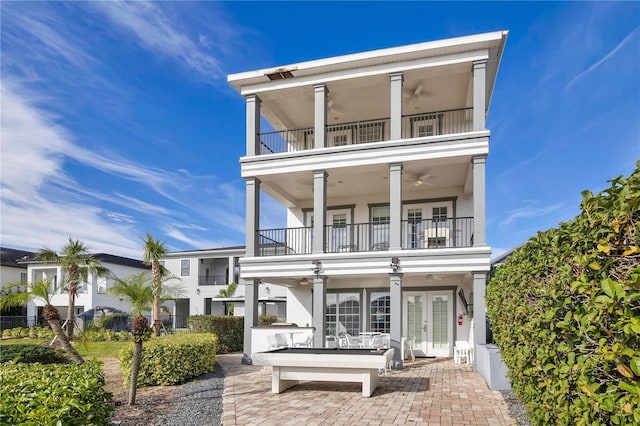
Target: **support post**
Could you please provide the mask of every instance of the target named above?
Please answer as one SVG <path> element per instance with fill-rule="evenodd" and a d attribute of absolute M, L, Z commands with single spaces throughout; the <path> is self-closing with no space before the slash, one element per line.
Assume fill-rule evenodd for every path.
<path fill-rule="evenodd" d="M 246 188 L 246 225 L 245 229 L 246 247 L 246 257 L 256 257 L 259 253 L 258 231 L 259 227 L 260 203 L 260 180 L 254 177 L 249 178 L 245 178 Z"/>
<path fill-rule="evenodd" d="M 325 229 L 327 199 L 327 172 L 323 170 L 313 171 L 314 181 L 314 213 L 313 240 L 312 253 L 324 253 L 326 236 Z"/>
<path fill-rule="evenodd" d="M 396 73 L 391 73 L 390 76 L 391 83 L 390 94 L 390 139 L 395 140 L 401 139 L 402 135 L 402 99 L 403 77 L 403 72 L 398 72 Z"/>
<path fill-rule="evenodd" d="M 486 70 L 487 60 L 473 61 L 473 131 L 485 130 L 486 112 Z"/>
<path fill-rule="evenodd" d="M 486 197 L 485 193 L 486 187 L 485 177 L 486 161 L 486 156 L 476 156 L 472 158 L 473 170 L 473 208 L 474 216 L 473 221 L 474 225 L 473 234 L 473 246 L 486 246 Z"/>
<path fill-rule="evenodd" d="M 316 276 L 313 280 L 313 291 L 312 312 L 313 316 L 312 321 L 312 325 L 315 329 L 313 340 L 313 347 L 321 348 L 325 346 L 325 338 L 326 332 L 325 327 L 326 305 L 326 276 Z"/>
<path fill-rule="evenodd" d="M 242 364 L 252 365 L 251 353 L 252 351 L 252 328 L 258 325 L 258 296 L 259 280 L 242 280 L 245 287 L 245 304 L 244 327 L 244 340 Z"/>
<path fill-rule="evenodd" d="M 246 156 L 253 156 L 260 155 L 261 151 L 259 134 L 260 132 L 260 111 L 261 99 L 256 95 L 249 95 L 245 97 L 246 101 Z"/>
<path fill-rule="evenodd" d="M 486 283 L 487 272 L 473 272 L 473 308 L 474 330 L 474 343 L 476 346 L 486 344 L 486 307 L 485 303 Z"/>
<path fill-rule="evenodd" d="M 392 364 L 394 369 L 400 369 L 403 367 L 402 350 L 402 282 L 403 273 L 389 273 L 390 285 L 390 316 L 391 320 L 390 327 L 390 332 L 391 346 L 394 350 L 394 352 Z"/>
<path fill-rule="evenodd" d="M 401 227 L 402 215 L 402 173 L 403 167 L 402 163 L 393 163 L 389 165 L 389 171 L 390 175 L 389 179 L 390 185 L 390 237 L 389 246 L 390 250 L 401 250 L 401 239 L 402 231 Z"/>
<path fill-rule="evenodd" d="M 321 84 L 314 86 L 315 100 L 315 116 L 314 139 L 314 148 L 324 148 L 326 145 L 326 135 L 327 113 L 327 99 L 328 89 L 325 84 Z"/>

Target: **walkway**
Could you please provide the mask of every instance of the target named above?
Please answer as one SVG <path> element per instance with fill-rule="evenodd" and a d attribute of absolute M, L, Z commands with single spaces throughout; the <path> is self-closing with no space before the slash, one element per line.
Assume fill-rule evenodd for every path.
<path fill-rule="evenodd" d="M 223 425 L 389 425 L 407 424 L 428 425 L 517 425 L 510 415 L 500 392 L 490 390 L 480 375 L 472 370 L 469 365 L 455 365 L 451 359 L 416 359 L 415 363 L 408 362 L 403 370 L 389 372 L 388 376 L 380 378 L 377 388 L 371 398 L 362 397 L 360 384 L 343 383 L 311 382 L 302 383 L 280 394 L 271 394 L 271 369 L 264 373 L 262 366 L 247 366 L 240 363 L 241 355 L 237 354 L 217 355 L 217 360 L 226 373 L 223 403 Z"/>

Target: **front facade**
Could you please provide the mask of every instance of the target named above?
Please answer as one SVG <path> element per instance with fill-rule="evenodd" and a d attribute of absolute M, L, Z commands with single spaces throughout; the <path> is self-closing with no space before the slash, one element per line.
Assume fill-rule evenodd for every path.
<path fill-rule="evenodd" d="M 230 75 L 227 80 L 246 98 L 246 155 L 239 160 L 246 185 L 246 255 L 240 259 L 241 278 L 246 287 L 245 354 L 251 356 L 251 328 L 257 324 L 259 282 L 271 282 L 287 287 L 287 322 L 315 326 L 314 347 L 324 347 L 326 336 L 372 332 L 390 333 L 397 367 L 402 365 L 401 352 L 405 339 L 412 342 L 415 354 L 427 356 L 452 356 L 455 340 L 485 344 L 485 315 L 484 296 L 491 251 L 485 240 L 485 170 L 490 134 L 485 122 L 507 32 L 495 32 L 361 53 Z M 259 222 L 261 191 L 269 195 L 287 208 L 287 226 L 279 229 L 265 229 Z M 261 129 L 261 121 L 271 127 Z"/>
<path fill-rule="evenodd" d="M 160 262 L 173 274 L 180 279 L 177 283 L 183 287 L 184 293 L 179 299 L 175 300 L 175 307 L 174 316 L 177 328 L 186 328 L 186 318 L 191 315 L 219 315 L 232 314 L 236 316 L 244 316 L 244 286 L 238 286 L 233 294 L 226 297 L 220 297 L 220 291 L 228 289 L 229 284 L 239 282 L 239 258 L 245 254 L 245 246 L 201 250 L 181 251 L 167 253 Z M 285 306 L 286 294 L 283 288 L 277 285 L 261 284 L 259 289 L 258 300 L 259 304 L 258 309 L 260 315 L 271 315 L 281 318 L 285 318 Z"/>
<path fill-rule="evenodd" d="M 139 260 L 103 253 L 91 254 L 96 259 L 100 260 L 101 264 L 110 271 L 106 276 L 99 276 L 94 273 L 89 274 L 87 281 L 80 283 L 75 304 L 75 315 L 101 307 L 114 308 L 128 313 L 132 307 L 128 302 L 106 292 L 113 284 L 115 277 L 123 279 L 130 275 L 138 274 L 150 269 Z M 66 320 L 69 297 L 64 285 L 64 274 L 61 267 L 54 263 L 47 263 L 31 258 L 19 262 L 27 265 L 27 279 L 30 284 L 42 279 L 49 279 L 51 283 L 51 304 L 58 309 L 63 320 Z M 30 326 L 39 321 L 44 303 L 39 299 L 27 305 L 27 318 Z"/>

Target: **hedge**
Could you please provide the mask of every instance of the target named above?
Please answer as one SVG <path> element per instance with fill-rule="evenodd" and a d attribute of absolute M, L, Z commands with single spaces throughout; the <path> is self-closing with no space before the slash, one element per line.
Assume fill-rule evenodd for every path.
<path fill-rule="evenodd" d="M 151 385 L 172 385 L 182 383 L 189 379 L 214 370 L 217 341 L 217 336 L 210 334 L 196 334 L 180 333 L 156 338 L 144 342 L 138 382 L 138 386 Z M 119 356 L 121 369 L 123 373 L 124 385 L 128 388 L 133 352 L 133 343 L 121 349 Z"/>
<path fill-rule="evenodd" d="M 48 326 L 37 326 L 28 328 L 24 327 L 16 327 L 2 330 L 2 337 L 6 337 L 25 338 L 25 337 L 43 339 L 53 339 L 54 335 L 52 329 Z"/>
<path fill-rule="evenodd" d="M 218 335 L 218 353 L 225 353 L 242 351 L 244 338 L 244 317 L 213 315 L 198 315 L 188 317 L 187 324 L 190 332 L 197 333 L 212 333 Z"/>
<path fill-rule="evenodd" d="M 0 424 L 67 425 L 111 425 L 110 418 L 114 408 L 111 402 L 112 395 L 104 390 L 104 376 L 99 361 L 90 361 L 82 364 L 19 364 L 9 363 L 3 364 L 0 370 Z"/>
<path fill-rule="evenodd" d="M 36 362 L 45 364 L 66 362 L 66 354 L 63 350 L 55 349 L 35 344 L 12 344 L 10 345 L 4 345 L 0 347 L 0 363 L 3 363 L 11 361 L 25 363 L 36 363 Z"/>
<path fill-rule="evenodd" d="M 489 284 L 487 291 L 487 305 L 494 336 L 508 369 L 514 390 L 528 408 L 533 424 L 617 425 L 640 424 L 640 161 L 629 178 L 619 177 L 611 181 L 612 186 L 596 196 L 584 191 L 580 215 L 554 229 L 539 233 L 511 255 Z"/>

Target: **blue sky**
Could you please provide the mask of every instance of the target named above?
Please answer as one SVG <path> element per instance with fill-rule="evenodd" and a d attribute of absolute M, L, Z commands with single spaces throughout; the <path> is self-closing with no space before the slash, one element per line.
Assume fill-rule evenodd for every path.
<path fill-rule="evenodd" d="M 614 176 L 630 174 L 640 156 L 640 3 L 561 3 L 299 2 L 1 2 L 1 92 L 2 99 L 0 244 L 23 249 L 61 248 L 69 236 L 83 240 L 92 251 L 140 258 L 140 236 L 148 232 L 165 241 L 171 250 L 201 249 L 244 244 L 244 187 L 238 160 L 244 153 L 244 100 L 226 83 L 227 74 L 344 54 L 496 30 L 510 30 L 494 92 L 487 126 L 492 132 L 487 169 L 487 237 L 495 255 L 521 243 L 540 230 L 547 229 L 578 214 L 582 190 L 601 191 Z M 262 227 L 285 224 L 284 210 L 273 201 L 264 200 Z"/>

